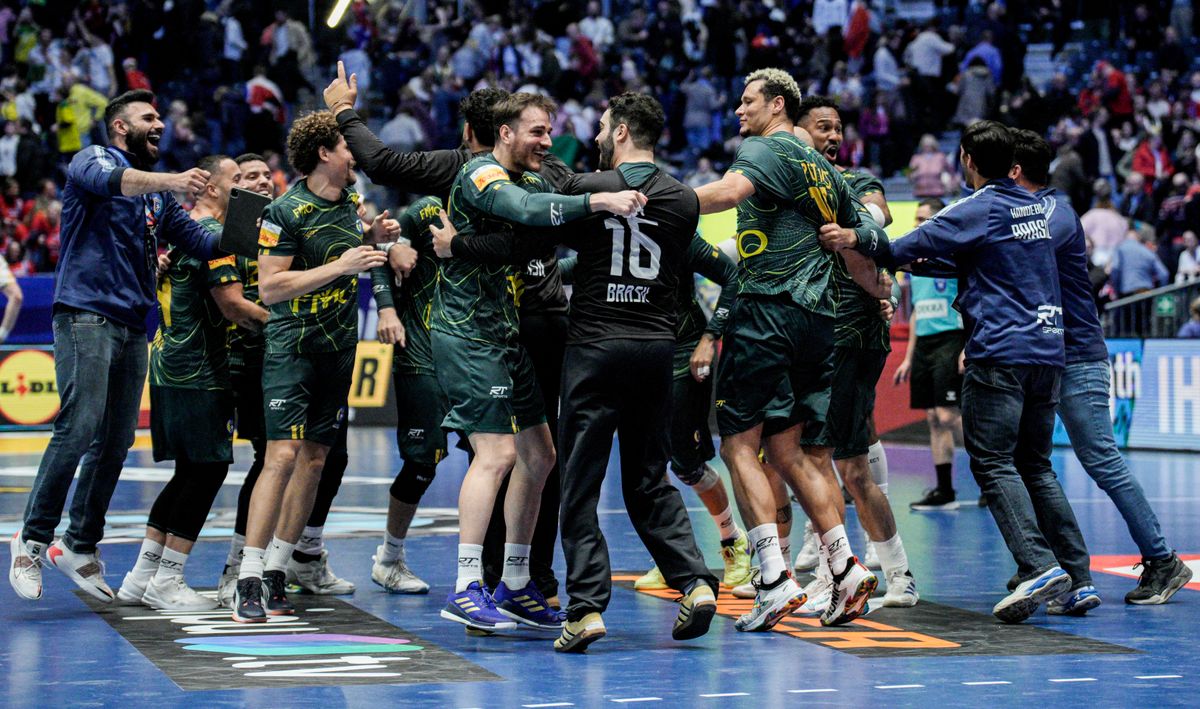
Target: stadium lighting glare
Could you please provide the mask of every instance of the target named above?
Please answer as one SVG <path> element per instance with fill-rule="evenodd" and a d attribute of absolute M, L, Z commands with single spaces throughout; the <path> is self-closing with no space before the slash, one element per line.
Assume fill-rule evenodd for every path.
<path fill-rule="evenodd" d="M 334 29 L 340 22 L 350 4 L 351 0 L 336 0 L 327 20 L 327 26 Z"/>

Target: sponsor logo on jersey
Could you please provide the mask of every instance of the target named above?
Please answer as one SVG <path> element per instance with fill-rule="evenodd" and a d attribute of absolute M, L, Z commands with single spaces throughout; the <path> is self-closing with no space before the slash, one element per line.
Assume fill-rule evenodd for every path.
<path fill-rule="evenodd" d="M 498 165 L 484 165 L 476 169 L 470 174 L 469 178 L 475 186 L 477 190 L 483 191 L 487 186 L 495 182 L 503 180 L 509 180 L 508 174 L 504 168 Z"/>
<path fill-rule="evenodd" d="M 425 439 L 425 429 L 421 428 L 410 428 L 407 433 L 407 439 L 415 441 L 421 441 Z"/>
<path fill-rule="evenodd" d="M 1058 325 L 1058 320 L 1062 313 L 1062 308 L 1051 304 L 1038 305 L 1037 316 L 1037 321 L 1042 327 L 1042 332 L 1046 334 L 1063 334 L 1063 328 Z"/>
<path fill-rule="evenodd" d="M 270 410 L 277 411 L 282 410 L 286 404 L 288 400 L 282 398 L 270 399 L 268 406 Z"/>
<path fill-rule="evenodd" d="M 501 399 L 508 397 L 509 387 L 507 386 L 494 386 L 490 388 L 489 395 L 493 398 Z"/>
<path fill-rule="evenodd" d="M 607 302 L 614 303 L 647 303 L 650 290 L 650 286 L 635 286 L 609 283 L 607 289 Z"/>
<path fill-rule="evenodd" d="M 281 226 L 269 221 L 263 219 L 260 229 L 258 241 L 259 246 L 269 248 L 277 246 L 282 228 Z"/>
<path fill-rule="evenodd" d="M 223 266 L 227 266 L 234 267 L 236 262 L 236 257 L 231 255 L 211 260 L 207 263 L 210 269 L 216 269 Z"/>

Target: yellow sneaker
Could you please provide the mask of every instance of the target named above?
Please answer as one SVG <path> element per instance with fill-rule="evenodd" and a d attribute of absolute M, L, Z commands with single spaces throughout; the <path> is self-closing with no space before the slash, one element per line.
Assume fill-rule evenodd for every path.
<path fill-rule="evenodd" d="M 635 590 L 664 590 L 669 588 L 660 570 L 656 566 L 634 582 L 634 586 Z"/>
<path fill-rule="evenodd" d="M 716 611 L 716 601 L 712 588 L 703 582 L 697 582 L 691 592 L 684 596 L 680 602 L 680 609 L 672 630 L 672 637 L 676 640 L 684 640 L 696 638 L 702 636 L 708 632 L 711 621 Z"/>
<path fill-rule="evenodd" d="M 563 623 L 562 630 L 559 638 L 554 641 L 554 648 L 556 652 L 571 653 L 584 653 L 590 644 L 606 636 L 606 630 L 600 613 L 593 612 L 587 614 L 575 622 L 567 621 Z"/>
<path fill-rule="evenodd" d="M 751 560 L 747 534 L 738 528 L 736 536 L 730 540 L 721 542 L 721 553 L 724 564 L 724 577 L 722 583 L 728 588 L 732 588 L 749 583 L 752 575 Z"/>

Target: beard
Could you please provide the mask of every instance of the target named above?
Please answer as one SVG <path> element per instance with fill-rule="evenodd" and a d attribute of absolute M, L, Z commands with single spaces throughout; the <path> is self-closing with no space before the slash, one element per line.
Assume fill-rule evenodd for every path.
<path fill-rule="evenodd" d="M 599 147 L 599 168 L 602 170 L 608 170 L 612 169 L 612 165 L 615 147 L 611 134 L 600 142 Z"/>
<path fill-rule="evenodd" d="M 148 139 L 149 131 L 139 131 L 131 129 L 126 138 L 126 146 L 129 152 L 136 156 L 145 166 L 150 166 L 157 162 L 159 153 L 158 147 L 150 143 Z"/>

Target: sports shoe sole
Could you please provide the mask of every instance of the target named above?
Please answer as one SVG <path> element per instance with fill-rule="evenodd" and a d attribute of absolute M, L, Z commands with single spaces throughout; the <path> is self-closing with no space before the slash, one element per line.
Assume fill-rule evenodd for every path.
<path fill-rule="evenodd" d="M 265 623 L 267 622 L 267 617 L 245 617 L 239 616 L 235 610 L 231 615 L 231 619 L 235 622 L 246 624 Z"/>
<path fill-rule="evenodd" d="M 1024 598 L 1015 599 L 1007 605 L 1003 605 L 1008 599 L 1004 599 L 993 608 L 992 614 L 1001 621 L 1010 624 L 1019 623 L 1031 616 L 1044 601 L 1054 598 L 1069 590 L 1071 583 L 1070 576 L 1064 573 L 1050 580 L 1041 588 Z"/>
<path fill-rule="evenodd" d="M 440 616 L 444 619 L 452 621 L 463 625 L 470 629 L 493 633 L 497 631 L 510 630 L 516 629 L 518 623 L 498 623 L 490 625 L 483 625 L 443 609 L 440 612 Z"/>
<path fill-rule="evenodd" d="M 430 589 L 428 585 L 414 589 L 391 588 L 372 577 L 371 581 L 391 595 L 423 595 L 428 594 Z"/>
<path fill-rule="evenodd" d="M 142 605 L 144 602 L 144 589 L 141 595 L 136 596 L 132 593 L 125 590 L 125 585 L 123 584 L 116 594 L 116 600 L 122 604 L 131 606 L 138 605 Z"/>
<path fill-rule="evenodd" d="M 1088 612 L 1102 605 L 1102 599 L 1098 596 L 1088 596 L 1077 603 L 1069 610 L 1058 607 L 1047 605 L 1047 615 L 1081 617 Z"/>
<path fill-rule="evenodd" d="M 848 597 L 841 613 L 827 622 L 823 616 L 821 620 L 822 625 L 828 627 L 840 625 L 853 621 L 866 612 L 869 600 L 879 584 L 876 576 L 871 574 L 858 583 L 854 593 Z"/>
<path fill-rule="evenodd" d="M 676 625 L 672 628 L 672 638 L 676 640 L 688 640 L 703 636 L 708 632 L 713 618 L 716 612 L 716 601 L 699 603 L 689 607 L 681 607 Z"/>
<path fill-rule="evenodd" d="M 1190 582 L 1193 577 L 1193 573 L 1189 566 L 1184 565 L 1184 573 L 1181 573 L 1172 578 L 1170 583 L 1165 591 L 1150 598 L 1145 600 L 1126 601 L 1127 604 L 1136 605 L 1157 605 L 1166 603 L 1172 596 Z"/>
<path fill-rule="evenodd" d="M 736 629 L 743 632 L 762 632 L 770 630 L 781 620 L 803 605 L 808 598 L 801 589 L 796 595 L 791 597 L 782 605 L 767 612 L 757 624 L 742 626 L 735 625 Z"/>
<path fill-rule="evenodd" d="M 110 590 L 108 594 L 79 574 L 75 570 L 65 566 L 59 566 L 56 562 L 55 557 L 47 554 L 51 564 L 61 571 L 79 587 L 87 593 L 97 599 L 105 603 L 111 603 L 116 596 Z"/>
<path fill-rule="evenodd" d="M 951 511 L 957 511 L 960 507 L 961 503 L 956 501 L 942 505 L 909 505 L 910 511 L 928 512 Z"/>
<path fill-rule="evenodd" d="M 499 606 L 495 607 L 499 613 L 515 621 L 517 625 L 548 632 L 560 632 L 562 628 L 562 624 L 548 625 L 523 617 L 516 613 Z"/>
<path fill-rule="evenodd" d="M 588 625 L 579 634 L 572 634 L 564 626 L 560 640 L 567 636 L 567 641 L 560 644 L 557 640 L 554 645 L 555 652 L 568 653 L 584 653 L 591 644 L 607 635 L 605 626 Z"/>
<path fill-rule="evenodd" d="M 28 595 L 22 592 L 18 586 L 16 578 L 16 570 L 10 562 L 9 579 L 11 586 L 18 595 L 27 600 L 39 600 L 42 595 L 42 585 L 40 584 L 36 595 Z M 10 545 L 11 559 L 15 559 L 18 555 L 22 554 L 20 536 L 21 532 L 18 531 L 10 540 Z"/>

